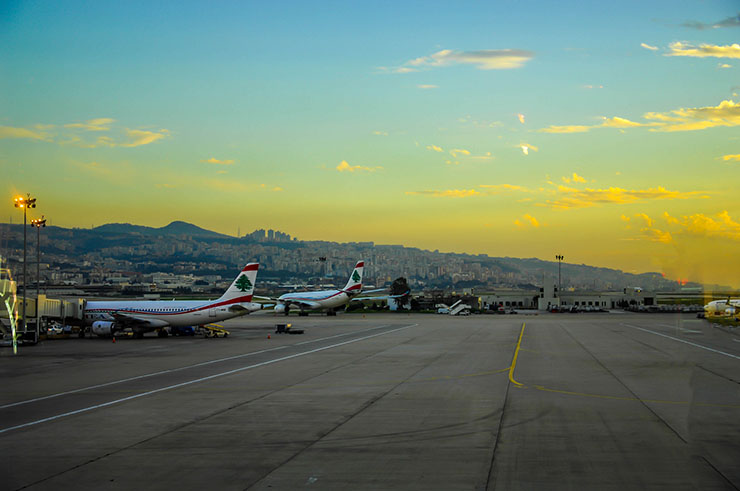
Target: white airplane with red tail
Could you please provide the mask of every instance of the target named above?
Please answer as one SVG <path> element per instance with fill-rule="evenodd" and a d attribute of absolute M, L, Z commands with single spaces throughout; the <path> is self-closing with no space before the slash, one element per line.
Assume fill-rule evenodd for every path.
<path fill-rule="evenodd" d="M 343 289 L 335 290 L 326 290 L 305 292 L 287 293 L 275 299 L 269 299 L 278 303 L 273 311 L 288 315 L 292 305 L 300 309 L 299 315 L 308 315 L 308 311 L 327 311 L 327 315 L 334 315 L 337 307 L 345 306 L 357 296 L 362 290 L 362 280 L 364 268 L 364 261 L 358 261 L 355 266 L 346 285 Z"/>
<path fill-rule="evenodd" d="M 175 301 L 122 300 L 118 301 L 92 301 L 86 302 L 83 316 L 86 324 L 91 326 L 92 333 L 101 336 L 110 336 L 122 331 L 132 331 L 135 337 L 142 337 L 145 332 L 157 330 L 160 336 L 168 336 L 167 327 L 174 327 L 203 325 L 239 316 L 262 309 L 262 304 L 252 302 L 255 282 L 259 265 L 258 263 L 248 263 L 221 297 L 212 301 L 195 300 Z"/>

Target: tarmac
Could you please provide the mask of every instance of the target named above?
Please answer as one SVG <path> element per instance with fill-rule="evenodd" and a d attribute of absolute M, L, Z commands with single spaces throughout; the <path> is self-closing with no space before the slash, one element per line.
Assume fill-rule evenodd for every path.
<path fill-rule="evenodd" d="M 48 340 L 13 355 L 9 348 L 0 349 L 0 449 L 4 457 L 0 470 L 1 489 L 146 489 L 335 490 L 654 489 L 740 489 L 740 331 L 714 329 L 710 323 L 688 315 L 629 313 L 447 316 L 442 314 L 384 314 L 294 317 L 286 319 L 306 334 L 274 334 L 275 325 L 287 318 L 255 314 L 225 323 L 229 338 L 157 337 L 151 333 L 143 339 L 82 339 Z"/>

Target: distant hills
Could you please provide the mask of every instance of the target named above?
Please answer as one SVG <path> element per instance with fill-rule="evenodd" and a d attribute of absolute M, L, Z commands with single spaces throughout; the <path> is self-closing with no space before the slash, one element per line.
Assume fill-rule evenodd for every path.
<path fill-rule="evenodd" d="M 142 273 L 161 272 L 196 272 L 200 275 L 230 275 L 235 266 L 251 260 L 260 261 L 262 277 L 305 280 L 322 276 L 343 277 L 357 258 L 367 259 L 380 282 L 403 276 L 428 288 L 511 287 L 527 285 L 535 289 L 542 284 L 544 274 L 558 278 L 558 262 L 529 258 L 495 257 L 481 254 L 443 253 L 398 245 L 383 245 L 366 242 L 339 243 L 326 241 L 305 241 L 293 239 L 283 232 L 258 230 L 238 238 L 208 230 L 183 221 L 175 221 L 160 228 L 122 223 L 111 223 L 92 228 L 67 228 L 48 226 L 42 233 L 43 261 L 58 269 L 83 272 L 101 268 L 111 271 L 122 271 Z M 677 283 L 655 272 L 632 274 L 615 269 L 570 263 L 562 263 L 563 288 L 571 287 L 581 290 L 608 290 L 636 287 L 654 291 L 674 291 L 680 288 Z M 19 264 L 22 257 L 23 238 L 22 224 L 0 224 L 0 254 Z M 725 289 L 729 287 L 688 283 L 685 288 L 700 288 Z M 317 260 L 327 256 L 330 260 L 324 265 Z"/>
<path fill-rule="evenodd" d="M 182 221 L 174 221 L 163 227 L 157 228 L 137 225 L 133 225 L 128 223 L 112 223 L 99 226 L 92 229 L 94 231 L 106 234 L 135 234 L 149 236 L 184 235 L 195 237 L 210 238 L 234 238 L 227 235 L 204 229 L 195 225 Z"/>

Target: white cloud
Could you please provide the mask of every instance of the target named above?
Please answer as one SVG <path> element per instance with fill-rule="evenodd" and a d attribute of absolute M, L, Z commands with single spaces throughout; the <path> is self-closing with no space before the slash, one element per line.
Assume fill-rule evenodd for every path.
<path fill-rule="evenodd" d="M 33 130 L 25 128 L 5 126 L 0 126 L 0 139 L 28 139 L 46 141 L 52 141 L 52 136 L 46 132 Z"/>
<path fill-rule="evenodd" d="M 230 165 L 234 164 L 235 160 L 220 160 L 213 157 L 210 158 L 206 160 L 201 160 L 201 162 L 219 165 Z"/>
<path fill-rule="evenodd" d="M 423 68 L 443 67 L 461 64 L 473 65 L 477 68 L 483 70 L 510 69 L 520 68 L 527 62 L 534 57 L 534 53 L 525 50 L 515 49 L 493 49 L 470 51 L 461 51 L 445 49 L 428 56 L 419 57 L 408 61 L 404 65 L 393 70 L 396 73 L 408 73 L 418 71 Z"/>
<path fill-rule="evenodd" d="M 351 172 L 349 173 L 358 172 L 374 172 L 378 170 L 382 170 L 384 168 L 379 166 L 375 167 L 368 167 L 359 165 L 351 166 L 346 160 L 342 160 L 340 164 L 336 166 L 336 170 L 340 172 Z"/>
<path fill-rule="evenodd" d="M 469 156 L 471 155 L 471 152 L 467 150 L 463 149 L 451 149 L 449 153 L 455 158 L 457 158 L 459 154 L 460 155 Z"/>
<path fill-rule="evenodd" d="M 538 151 L 538 147 L 525 143 L 523 143 L 518 146 L 520 147 L 524 155 L 528 155 L 530 150 L 537 152 Z"/>
<path fill-rule="evenodd" d="M 653 112 L 645 113 L 644 119 L 659 121 L 661 124 L 650 131 L 659 131 L 663 132 L 700 130 L 714 127 L 723 126 L 730 127 L 740 125 L 740 103 L 735 103 L 731 100 L 726 100 L 721 102 L 718 106 L 713 106 L 694 108 L 682 108 L 664 113 Z"/>
<path fill-rule="evenodd" d="M 88 131 L 106 131 L 110 130 L 110 126 L 115 120 L 111 118 L 95 118 L 87 121 L 83 123 L 72 123 L 64 125 L 65 128 L 73 128 L 82 129 Z"/>
<path fill-rule="evenodd" d="M 683 42 L 677 41 L 669 45 L 670 52 L 665 54 L 665 56 L 674 56 L 697 57 L 703 58 L 705 57 L 728 58 L 740 58 L 740 44 L 724 45 L 717 45 L 703 44 L 696 46 Z"/>
<path fill-rule="evenodd" d="M 529 214 L 526 214 L 522 217 L 524 221 L 517 219 L 514 222 L 515 225 L 520 228 L 525 228 L 528 223 L 530 227 L 538 228 L 541 226 L 540 222 L 534 217 Z"/>
<path fill-rule="evenodd" d="M 424 195 L 436 197 L 453 198 L 465 198 L 469 197 L 478 196 L 482 193 L 473 189 L 451 189 L 449 190 L 437 190 L 415 191 L 408 191 L 404 194 L 411 195 Z"/>

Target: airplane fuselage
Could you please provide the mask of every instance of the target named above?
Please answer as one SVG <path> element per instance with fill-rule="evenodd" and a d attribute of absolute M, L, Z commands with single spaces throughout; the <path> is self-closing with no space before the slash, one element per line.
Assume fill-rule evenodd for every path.
<path fill-rule="evenodd" d="M 229 303 L 209 301 L 93 301 L 87 302 L 84 313 L 85 324 L 89 325 L 97 321 L 116 322 L 115 314 L 122 314 L 148 321 L 150 327 L 180 326 L 201 325 L 221 321 L 261 309 L 260 304 L 251 302 L 233 302 Z M 233 309 L 237 305 L 242 309 Z"/>
<path fill-rule="evenodd" d="M 305 310 L 317 310 L 330 309 L 345 305 L 349 302 L 351 296 L 342 290 L 324 290 L 324 291 L 289 293 L 282 295 L 277 299 L 282 303 L 288 305 L 300 305 L 303 303 L 312 305 Z"/>
<path fill-rule="evenodd" d="M 740 311 L 740 299 L 730 299 L 728 300 L 717 300 L 710 302 L 704 306 L 705 314 L 717 316 L 728 315 L 733 315 Z"/>

